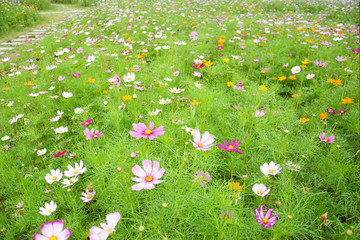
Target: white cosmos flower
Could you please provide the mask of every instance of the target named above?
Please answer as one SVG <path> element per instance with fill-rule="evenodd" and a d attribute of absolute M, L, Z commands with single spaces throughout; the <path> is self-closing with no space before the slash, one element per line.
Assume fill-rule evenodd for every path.
<path fill-rule="evenodd" d="M 76 177 L 74 177 L 70 179 L 64 179 L 62 183 L 63 184 L 65 185 L 61 188 L 65 188 L 68 187 L 72 185 L 76 182 L 78 181 L 78 176 Z"/>
<path fill-rule="evenodd" d="M 6 62 L 10 60 L 12 58 L 8 57 L 7 58 L 3 58 L 2 61 L 2 62 Z"/>
<path fill-rule="evenodd" d="M 54 130 L 56 134 L 60 134 L 68 132 L 68 127 L 64 127 L 60 126 L 59 128 L 54 129 Z"/>
<path fill-rule="evenodd" d="M 301 71 L 301 67 L 300 66 L 296 66 L 291 69 L 292 74 L 295 74 L 300 72 Z"/>
<path fill-rule="evenodd" d="M 75 114 L 82 114 L 84 111 L 84 109 L 80 108 L 75 108 L 75 111 L 74 109 Z"/>
<path fill-rule="evenodd" d="M 124 82 L 131 82 L 135 80 L 135 74 L 133 73 L 128 73 L 124 75 L 123 78 Z"/>
<path fill-rule="evenodd" d="M 275 164 L 274 162 L 270 162 L 270 164 L 266 163 L 261 166 L 260 168 L 263 174 L 267 176 L 270 175 L 274 175 L 274 176 L 278 174 L 282 168 L 281 169 L 280 164 Z"/>
<path fill-rule="evenodd" d="M 44 155 L 47 151 L 47 150 L 45 147 L 44 149 L 40 150 L 37 151 L 37 155 L 39 156 Z"/>
<path fill-rule="evenodd" d="M 49 184 L 51 184 L 56 181 L 60 181 L 62 177 L 62 173 L 61 173 L 60 169 L 55 169 L 57 170 L 52 169 L 50 174 L 46 174 L 45 179 Z"/>
<path fill-rule="evenodd" d="M 68 171 L 65 171 L 64 174 L 66 177 L 70 177 L 77 176 L 84 173 L 87 169 L 86 167 L 83 167 L 83 162 L 84 161 L 80 160 L 80 164 L 76 163 L 75 164 L 75 168 L 73 167 L 69 164 L 67 167 L 68 167 Z"/>
<path fill-rule="evenodd" d="M 159 109 L 154 110 L 156 111 L 149 111 L 149 115 L 151 116 L 155 116 L 159 114 L 159 113 L 163 111 Z"/>
<path fill-rule="evenodd" d="M 315 76 L 315 74 L 309 74 L 306 76 L 306 80 L 307 78 L 309 80 L 314 78 Z"/>
<path fill-rule="evenodd" d="M 56 209 L 57 208 L 57 204 L 52 201 L 51 201 L 49 205 L 49 203 L 45 203 L 45 208 L 41 207 L 40 208 L 39 214 L 46 216 L 48 216 L 52 214 Z"/>
<path fill-rule="evenodd" d="M 70 92 L 63 92 L 62 95 L 64 98 L 70 98 L 74 95 Z"/>
<path fill-rule="evenodd" d="M 163 98 L 159 100 L 159 104 L 163 104 L 161 105 L 166 104 L 171 104 L 171 99 L 167 98 L 166 99 L 166 100 Z"/>
<path fill-rule="evenodd" d="M 5 136 L 1 138 L 2 141 L 6 141 L 11 138 L 9 136 Z"/>

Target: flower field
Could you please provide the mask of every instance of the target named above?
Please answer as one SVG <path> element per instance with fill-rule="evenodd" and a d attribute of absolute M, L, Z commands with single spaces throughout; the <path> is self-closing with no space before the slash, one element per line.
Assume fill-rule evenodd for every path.
<path fill-rule="evenodd" d="M 66 19 L 46 32 L 42 41 L 24 45 L 19 58 L 3 57 L 0 61 L 1 107 L 0 124 L 1 151 L 0 156 L 0 239 L 33 239 L 37 240 L 172 239 L 359 239 L 360 184 L 359 115 L 359 5 L 358 1 L 222 0 L 163 0 L 155 1 L 134 0 L 116 2 L 100 1 L 87 11 Z"/>

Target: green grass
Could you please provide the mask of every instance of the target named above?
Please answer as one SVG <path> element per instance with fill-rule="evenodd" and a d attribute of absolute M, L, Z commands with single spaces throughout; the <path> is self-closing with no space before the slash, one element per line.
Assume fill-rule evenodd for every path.
<path fill-rule="evenodd" d="M 233 3 L 229 1 L 196 3 L 177 1 L 158 4 L 136 0 L 91 7 L 91 11 L 66 20 L 36 45 L 23 47 L 19 59 L 2 62 L 0 137 L 9 136 L 9 140 L 1 141 L 4 149 L 0 156 L 0 197 L 1 203 L 0 226 L 3 239 L 32 239 L 46 221 L 62 220 L 72 232 L 72 239 L 87 239 L 91 226 L 100 226 L 108 213 L 119 212 L 122 216 L 111 239 L 359 239 L 359 155 L 355 155 L 359 148 L 359 54 L 351 50 L 359 48 L 358 5 L 328 4 L 324 2 L 250 1 Z M 132 191 L 132 169 L 136 164 L 141 166 L 144 159 L 160 162 L 160 167 L 166 170 L 161 183 L 151 190 Z M 47 183 L 44 176 L 57 167 L 63 172 L 81 160 L 88 169 L 72 187 L 63 188 L 61 182 Z M 148 126 L 150 121 L 155 123 L 155 129 L 163 125 L 165 133 L 154 140 L 134 139 L 128 132 L 133 130 L 132 124 L 142 122 Z M 208 132 L 216 139 L 210 151 L 197 151 L 190 141 L 193 137 L 182 128 L 186 126 Z M 279 216 L 276 225 L 267 229 L 257 223 L 254 210 L 262 204 Z M 139 86 L 145 86 L 144 92 L 126 86 L 123 79 L 119 89 L 107 80 L 117 74 L 121 77 L 132 71 Z M 88 119 L 94 121 L 87 127 L 104 132 L 98 139 L 86 140 L 80 123 Z M 278 175 L 267 177 L 260 171 L 260 166 L 273 161 L 283 167 Z M 233 139 L 242 142 L 239 148 L 243 153 L 221 151 L 217 145 Z M 211 179 L 205 188 L 192 181 L 197 170 L 209 172 Z M 262 183 L 273 190 L 264 198 L 253 193 L 252 185 Z M 57 204 L 57 209 L 49 216 L 39 215 L 39 208 L 52 200 Z M 88 204 L 79 199 L 90 183 L 97 194 Z M 199 55 L 213 64 L 196 70 L 192 66 Z M 336 109 L 347 108 L 346 114 L 330 114 L 324 119 L 320 119 L 320 113 L 326 113 L 328 108 Z M 229 221 L 222 221 L 219 215 L 223 209 L 235 212 Z M 318 137 L 322 133 L 336 136 L 333 143 L 322 142 Z M 299 173 L 286 168 L 288 160 L 301 166 Z M 52 130 L 61 126 L 68 127 L 69 132 L 59 135 Z M 232 182 L 239 182 L 242 191 L 231 190 L 228 185 Z M 57 110 L 65 111 L 59 121 L 51 122 L 51 118 L 57 116 Z M 54 53 L 69 47 L 71 51 L 55 58 Z M 67 156 L 53 158 L 54 154 L 67 149 Z M 241 80 L 246 91 L 236 90 L 231 85 L 237 86 Z M 254 117 L 255 110 L 263 110 L 267 113 L 261 117 Z M 171 93 L 168 88 L 186 89 L 180 94 Z M 159 105 L 160 98 L 171 99 L 171 104 Z M 19 114 L 25 115 L 16 122 L 9 125 L 10 120 Z M 320 67 L 313 63 L 317 60 L 328 63 L 327 67 Z M 224 50 L 217 50 L 219 39 L 224 39 Z M 341 41 L 333 40 L 340 30 L 344 31 Z M 36 64 L 36 69 L 21 71 L 22 67 Z M 19 214 L 16 204 L 24 200 L 23 210 Z M 110 11 L 115 6 L 124 11 L 120 15 Z M 150 116 L 147 112 L 162 109 L 158 116 Z M 37 156 L 37 151 L 44 148 L 48 150 L 44 156 Z M 301 66 L 301 71 L 295 74 L 291 72 L 292 67 Z M 191 40 L 189 36 L 194 31 L 198 33 L 197 40 Z M 63 98 L 62 92 L 72 92 L 72 98 Z M 95 55 L 95 59 L 90 65 L 85 57 Z M 83 114 L 74 114 L 75 107 L 84 109 Z M 167 38 L 155 38 L 161 29 Z M 334 84 L 329 79 L 341 79 L 341 85 Z M 193 103 L 191 112 L 188 102 L 178 98 L 187 98 Z M 322 222 L 318 219 L 327 212 L 327 220 Z M 353 99 L 353 103 L 342 103 L 347 97 Z M 121 38 L 133 48 L 116 41 Z M 129 55 L 121 55 L 123 50 L 132 50 Z M 345 62 L 334 60 L 339 56 L 346 58 Z M 192 76 L 195 71 L 203 73 L 201 77 Z M 159 46 L 171 46 L 167 49 L 154 50 Z M 184 41 L 187 45 L 175 45 L 176 41 Z M 196 88 L 196 82 L 203 84 L 205 88 Z M 353 232 L 352 238 L 345 234 L 349 229 Z M 172 76 L 175 69 L 180 72 L 178 77 Z M 131 95 L 131 100 L 123 101 L 125 95 Z M 32 98 L 29 93 L 44 93 Z M 74 158 L 68 159 L 69 153 L 77 153 Z M 307 74 L 315 74 L 315 78 L 307 79 Z M 58 76 L 65 76 L 65 81 L 58 81 Z M 222 21 L 220 27 L 212 18 Z M 235 194 L 241 197 L 235 205 Z M 129 155 L 137 151 L 136 159 Z M 117 109 L 124 102 L 125 109 Z M 253 41 L 263 36 L 258 44 Z M 6 106 L 14 100 L 13 107 Z M 81 46 L 83 53 L 76 53 Z M 271 68 L 266 74 L 263 68 Z M 5 151 L 5 145 L 13 147 Z M 243 108 L 234 109 L 234 104 Z M 56 68 L 47 70 L 53 64 Z"/>

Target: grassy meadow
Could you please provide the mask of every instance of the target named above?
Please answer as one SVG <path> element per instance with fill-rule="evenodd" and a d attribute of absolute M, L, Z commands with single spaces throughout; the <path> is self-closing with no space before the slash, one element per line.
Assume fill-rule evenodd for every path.
<path fill-rule="evenodd" d="M 66 19 L 46 32 L 44 40 L 21 47 L 21 57 L 13 59 L 3 55 L 0 59 L 0 144 L 0 239 L 63 240 L 139 239 L 360 239 L 359 115 L 359 5 L 358 1 L 198 0 L 161 0 L 157 1 L 130 0 L 116 2 L 100 1 L 87 11 Z"/>

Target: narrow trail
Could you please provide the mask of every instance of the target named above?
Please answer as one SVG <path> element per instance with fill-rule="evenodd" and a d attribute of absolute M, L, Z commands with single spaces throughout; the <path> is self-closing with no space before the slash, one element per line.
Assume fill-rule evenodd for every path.
<path fill-rule="evenodd" d="M 37 41 L 41 40 L 48 30 L 56 26 L 61 23 L 61 21 L 67 17 L 72 17 L 81 12 L 86 11 L 83 9 L 77 9 L 71 8 L 66 5 L 55 4 L 51 4 L 62 11 L 42 11 L 38 13 L 41 15 L 47 15 L 56 16 L 56 22 L 53 23 L 49 20 L 48 23 L 41 23 L 23 30 L 11 35 L 3 37 L 0 41 L 0 57 L 3 58 L 11 57 L 13 59 L 20 55 L 20 50 L 19 46 L 29 45 L 29 46 L 33 45 Z"/>

